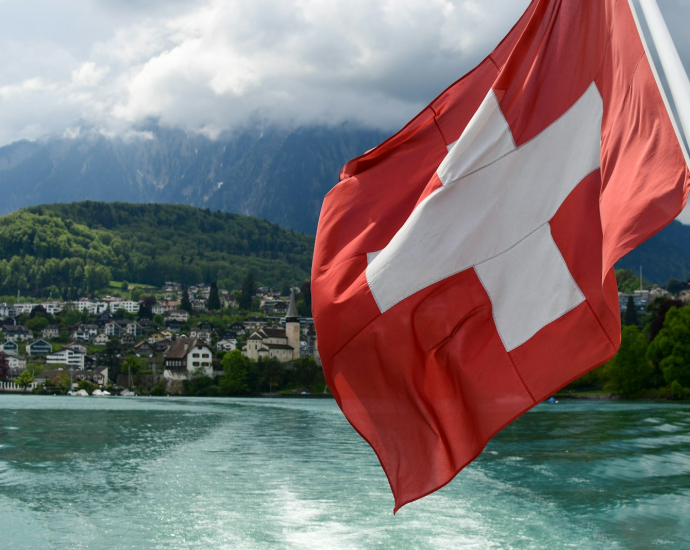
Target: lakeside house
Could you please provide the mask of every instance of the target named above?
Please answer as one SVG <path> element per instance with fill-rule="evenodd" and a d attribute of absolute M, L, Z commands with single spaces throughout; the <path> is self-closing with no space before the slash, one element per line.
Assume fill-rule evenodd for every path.
<path fill-rule="evenodd" d="M 44 370 L 36 379 L 36 382 L 43 383 L 49 380 L 53 380 L 57 376 L 62 373 L 67 374 L 71 379 L 74 386 L 83 380 L 85 380 L 94 384 L 104 386 L 108 383 L 109 370 L 107 366 L 102 366 L 91 369 L 67 369 L 61 368 Z"/>
<path fill-rule="evenodd" d="M 177 295 L 168 296 L 163 310 L 166 327 L 154 326 L 153 320 L 141 316 L 137 319 L 114 319 L 114 312 L 122 308 L 131 314 L 140 314 L 139 302 L 108 297 L 98 300 L 84 298 L 71 302 L 0 304 L 0 313 L 13 314 L 3 320 L 4 342 L 0 342 L 0 350 L 10 367 L 10 377 L 16 376 L 26 368 L 28 357 L 40 373 L 40 368 L 47 368 L 49 372 L 87 372 L 98 363 L 101 350 L 92 346 L 109 346 L 112 340 L 117 340 L 121 348 L 109 350 L 121 358 L 130 353 L 163 364 L 167 377 L 180 380 L 190 378 L 199 370 L 210 376 L 219 373 L 213 371 L 214 352 L 229 352 L 242 347 L 250 334 L 249 346 L 244 346 L 243 353 L 256 359 L 260 357 L 274 357 L 284 363 L 304 355 L 310 348 L 306 340 L 300 343 L 301 332 L 305 332 L 305 320 L 298 317 L 295 305 L 295 296 L 291 295 L 289 303 L 266 288 L 264 296 L 256 295 L 271 307 L 266 309 L 274 314 L 285 313 L 285 317 L 257 315 L 236 321 L 226 328 L 213 319 L 191 324 L 189 312 L 179 309 L 180 303 Z M 36 335 L 20 322 L 19 315 L 37 315 L 46 317 L 63 312 L 77 311 L 82 313 L 82 320 L 89 313 L 90 321 L 73 324 L 58 324 L 60 319 L 42 329 Z M 190 299 L 198 308 L 208 300 L 211 286 L 207 285 L 196 285 L 190 288 Z M 234 292 L 218 289 L 222 303 L 236 304 Z M 189 338 L 183 335 L 174 341 L 175 335 L 185 331 Z M 91 352 L 87 356 L 87 344 Z M 71 341 L 65 344 L 67 336 Z"/>
<path fill-rule="evenodd" d="M 208 345 L 204 342 L 195 338 L 178 338 L 169 348 L 164 355 L 164 377 L 169 379 L 180 380 L 184 380 L 189 378 L 200 369 L 206 376 L 212 376 L 213 372 L 212 364 L 213 354 Z"/>

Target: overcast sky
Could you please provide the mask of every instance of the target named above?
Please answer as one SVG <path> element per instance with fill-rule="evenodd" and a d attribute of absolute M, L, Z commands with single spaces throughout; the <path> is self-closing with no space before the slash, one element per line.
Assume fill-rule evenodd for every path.
<path fill-rule="evenodd" d="M 214 137 L 225 131 L 245 125 L 272 123 L 290 125 L 354 123 L 393 132 L 403 125 L 447 86 L 478 63 L 495 47 L 527 7 L 529 0 L 0 0 L 0 146 L 22 138 L 35 139 L 50 135 L 75 136 L 88 131 L 123 137 L 135 136 L 148 121 Z M 687 71 L 690 67 L 690 0 L 658 0 Z M 690 208 L 680 218 L 690 224 Z"/>
<path fill-rule="evenodd" d="M 47 135 L 73 135 L 90 128 L 112 135 L 126 135 L 148 120 L 214 137 L 224 130 L 264 121 L 295 125 L 350 121 L 394 132 L 449 84 L 470 69 L 498 43 L 529 3 L 524 0 L 0 0 L 0 146 L 21 138 L 37 138 Z M 690 0 L 659 0 L 684 61 L 690 60 Z"/>

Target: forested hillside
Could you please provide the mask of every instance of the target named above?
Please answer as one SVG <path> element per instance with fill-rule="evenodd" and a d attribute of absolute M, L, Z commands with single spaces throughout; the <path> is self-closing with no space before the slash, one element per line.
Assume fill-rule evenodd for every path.
<path fill-rule="evenodd" d="M 314 237 L 283 228 L 261 219 L 176 205 L 87 202 L 36 206 L 0 217 L 0 295 L 28 294 L 36 296 L 72 299 L 104 289 L 111 280 L 126 280 L 132 283 L 159 285 L 166 280 L 176 280 L 184 285 L 215 281 L 225 288 L 236 289 L 249 271 L 253 272 L 259 284 L 280 288 L 287 284 L 297 284 L 309 278 L 314 241 Z M 632 269 L 636 274 L 642 264 L 646 282 L 664 285 L 672 277 L 683 280 L 690 278 L 690 227 L 675 222 L 622 259 L 615 267 Z"/>
<path fill-rule="evenodd" d="M 278 287 L 287 284 L 297 284 L 309 278 L 314 237 L 285 229 L 261 219 L 176 205 L 82 202 L 33 207 L 0 217 L 0 294 L 16 294 L 18 289 L 24 294 L 71 299 L 105 288 L 112 279 L 139 283 L 159 285 L 168 279 L 188 284 L 216 281 L 226 288 L 237 288 L 248 272 L 253 272 L 258 283 Z"/>
<path fill-rule="evenodd" d="M 684 281 L 690 279 L 690 227 L 674 220 L 670 225 L 629 253 L 616 264 L 617 269 L 630 269 L 637 274 L 641 265 L 643 269 L 643 280 L 664 286 L 671 277 Z"/>

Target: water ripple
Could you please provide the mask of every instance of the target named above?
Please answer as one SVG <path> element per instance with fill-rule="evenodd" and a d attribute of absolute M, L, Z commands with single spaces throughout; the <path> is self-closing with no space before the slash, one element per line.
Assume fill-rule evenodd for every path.
<path fill-rule="evenodd" d="M 441 491 L 391 514 L 393 504 L 387 482 L 373 452 L 354 432 L 331 400 L 187 399 L 183 398 L 83 400 L 52 397 L 10 396 L 0 402 L 0 425 L 18 428 L 0 431 L 0 530 L 8 548 L 191 549 L 448 548 L 505 549 L 582 548 L 585 540 L 587 549 L 690 547 L 687 518 L 690 514 L 690 407 L 675 404 L 625 403 L 578 403 L 536 408 L 497 436 L 478 460 Z"/>

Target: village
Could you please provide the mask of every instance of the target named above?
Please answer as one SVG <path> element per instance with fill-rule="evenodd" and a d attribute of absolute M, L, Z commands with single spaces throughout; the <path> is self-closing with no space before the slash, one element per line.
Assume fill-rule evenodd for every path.
<path fill-rule="evenodd" d="M 180 283 L 167 282 L 160 288 L 146 287 L 148 294 L 132 293 L 130 300 L 119 296 L 106 296 L 100 299 L 84 298 L 72 302 L 19 300 L 14 303 L 0 303 L 0 392 L 68 392 L 82 388 L 82 394 L 131 394 L 134 386 L 145 391 L 157 387 L 166 393 L 184 393 L 184 383 L 200 376 L 217 379 L 223 375 L 222 359 L 227 354 L 236 350 L 253 362 L 270 360 L 288 366 L 295 360 L 308 357 L 321 366 L 313 318 L 299 315 L 296 303 L 296 289 L 283 289 L 280 293 L 262 286 L 252 293 L 249 311 L 240 307 L 241 293 L 217 288 L 215 284 L 197 284 L 184 289 Z M 656 286 L 619 294 L 620 314 L 625 314 L 631 304 L 641 316 L 653 300 L 672 296 L 667 289 Z M 690 290 L 684 289 L 676 297 L 684 303 L 690 302 Z"/>
<path fill-rule="evenodd" d="M 199 377 L 217 378 L 223 375 L 222 359 L 226 354 L 237 351 L 252 362 L 271 361 L 289 367 L 290 363 L 301 358 L 311 358 L 320 366 L 313 318 L 299 315 L 296 303 L 296 289 L 289 289 L 289 295 L 275 293 L 267 287 L 257 288 L 251 299 L 253 312 L 240 311 L 237 293 L 217 288 L 215 284 L 198 284 L 183 290 L 180 283 L 169 282 L 136 300 L 108 296 L 97 300 L 85 298 L 72 302 L 32 302 L 0 303 L 0 319 L 2 334 L 0 346 L 0 392 L 74 392 L 81 388 L 81 395 L 133 394 L 133 387 L 162 388 L 165 394 L 183 393 L 183 383 Z"/>

